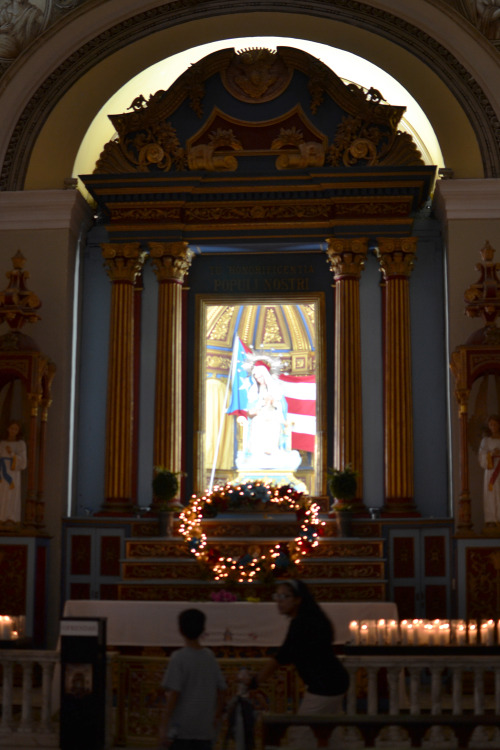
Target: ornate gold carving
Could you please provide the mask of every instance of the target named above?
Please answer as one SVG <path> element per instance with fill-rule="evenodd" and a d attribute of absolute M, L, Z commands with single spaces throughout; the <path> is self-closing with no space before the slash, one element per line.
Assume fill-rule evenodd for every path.
<path fill-rule="evenodd" d="M 231 130 L 219 129 L 209 134 L 209 144 L 199 144 L 188 150 L 188 167 L 192 170 L 200 170 L 205 169 L 209 171 L 236 171 L 238 164 L 237 159 L 230 154 L 225 153 L 219 154 L 215 153 L 217 148 L 229 148 L 235 151 L 240 150 L 243 148 L 240 140 L 236 138 Z"/>
<path fill-rule="evenodd" d="M 158 91 L 146 101 L 142 95 L 134 100 L 131 106 L 133 113 L 110 117 L 118 133 L 118 139 L 114 138 L 106 144 L 94 171 L 100 173 L 117 173 L 134 171 L 147 172 L 153 168 L 167 173 L 174 166 L 177 170 L 185 168 L 185 155 L 177 136 L 175 128 L 163 118 L 163 114 L 165 91 Z"/>
<path fill-rule="evenodd" d="M 423 161 L 410 136 L 397 130 L 397 126 L 401 118 L 405 108 L 381 104 L 385 100 L 377 89 L 371 88 L 367 91 L 354 84 L 348 84 L 347 89 L 352 98 L 347 108 L 349 113 L 342 120 L 335 133 L 332 144 L 327 153 L 327 162 L 333 166 L 352 166 L 361 161 L 365 162 L 370 166 L 395 163 L 393 151 L 397 152 L 398 164 L 423 164 Z"/>
<path fill-rule="evenodd" d="M 334 275 L 335 280 L 346 277 L 350 277 L 359 279 L 365 264 L 367 252 L 367 238 L 351 239 L 347 239 L 327 238 L 327 258 L 330 265 L 330 269 Z"/>
<path fill-rule="evenodd" d="M 19 249 L 12 258 L 13 270 L 5 273 L 9 281 L 8 286 L 4 291 L 0 292 L 0 323 L 6 322 L 13 331 L 20 331 L 26 322 L 34 323 L 41 319 L 35 311 L 41 307 L 41 302 L 37 295 L 30 291 L 26 286 L 26 282 L 29 277 L 29 273 L 23 270 L 26 260 Z"/>
<path fill-rule="evenodd" d="M 127 224 L 133 224 L 145 222 L 152 223 L 160 223 L 180 221 L 182 213 L 180 207 L 156 206 L 149 205 L 147 203 L 133 206 L 113 205 L 110 206 L 111 224 L 122 223 Z"/>
<path fill-rule="evenodd" d="M 252 103 L 269 101 L 279 96 L 289 85 L 293 71 L 287 67 L 279 54 L 264 48 L 248 49 L 235 53 L 228 67 L 221 70 L 221 79 L 228 92 L 240 101 Z"/>
<path fill-rule="evenodd" d="M 214 326 L 208 333 L 207 340 L 212 341 L 222 341 L 224 342 L 228 340 L 228 335 L 234 313 L 234 307 L 228 307 L 223 310 L 221 315 L 217 319 Z"/>
<path fill-rule="evenodd" d="M 363 218 L 391 216 L 409 216 L 411 210 L 412 198 L 407 196 L 396 196 L 393 200 L 389 201 L 385 198 L 377 199 L 369 198 L 365 199 L 339 198 L 335 201 L 335 214 L 336 218 Z"/>
<path fill-rule="evenodd" d="M 208 207 L 201 205 L 186 205 L 186 220 L 193 222 L 237 222 L 246 221 L 252 223 L 256 221 L 269 221 L 306 219 L 315 220 L 328 218 L 330 210 L 328 204 L 324 203 L 292 205 L 286 204 L 262 204 L 258 205 L 251 204 L 233 206 L 229 205 L 223 206 Z"/>
<path fill-rule="evenodd" d="M 376 252 L 385 281 L 386 279 L 394 277 L 409 277 L 413 268 L 416 253 L 417 237 L 407 237 L 405 238 L 378 238 L 378 245 Z"/>
<path fill-rule="evenodd" d="M 493 262 L 495 250 L 487 240 L 480 252 L 483 262 L 476 264 L 475 269 L 480 273 L 480 277 L 478 281 L 470 286 L 466 291 L 464 297 L 466 303 L 465 312 L 470 317 L 477 317 L 482 316 L 487 325 L 493 325 L 500 311 L 500 280 L 497 273 L 500 268 L 500 264 Z"/>
<path fill-rule="evenodd" d="M 262 344 L 265 347 L 283 343 L 283 338 L 277 318 L 275 309 L 271 307 L 266 307 L 265 311 L 264 334 Z"/>
<path fill-rule="evenodd" d="M 152 242 L 149 243 L 150 255 L 155 272 L 159 281 L 175 281 L 182 284 L 191 264 L 194 253 L 189 247 L 188 242 L 159 243 Z"/>
<path fill-rule="evenodd" d="M 229 371 L 231 362 L 230 356 L 226 357 L 222 355 L 217 356 L 208 354 L 206 359 L 207 367 L 212 370 L 225 371 L 225 372 Z"/>
<path fill-rule="evenodd" d="M 101 246 L 104 260 L 104 264 L 109 277 L 113 281 L 129 282 L 133 284 L 141 271 L 146 254 L 141 248 L 140 243 L 125 243 L 121 244 L 109 243 L 103 243 Z"/>

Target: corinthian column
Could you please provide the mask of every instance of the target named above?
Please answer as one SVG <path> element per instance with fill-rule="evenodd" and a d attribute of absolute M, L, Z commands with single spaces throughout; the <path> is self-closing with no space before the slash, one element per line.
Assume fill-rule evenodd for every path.
<path fill-rule="evenodd" d="M 150 255 L 159 286 L 155 405 L 154 449 L 153 466 L 163 466 L 172 471 L 177 472 L 181 470 L 182 411 L 182 391 L 181 372 L 182 350 L 182 304 L 181 297 L 184 278 L 189 269 L 194 252 L 189 249 L 187 242 L 175 242 L 171 243 L 149 243 Z"/>
<path fill-rule="evenodd" d="M 101 512 L 107 515 L 120 515 L 131 512 L 133 505 L 133 468 L 135 460 L 133 445 L 134 401 L 134 285 L 136 279 L 141 270 L 146 255 L 141 249 L 139 243 L 107 244 L 101 245 L 108 275 L 112 282 L 110 333 L 108 364 L 108 384 L 106 440 L 105 487 L 105 502 Z"/>
<path fill-rule="evenodd" d="M 415 237 L 402 238 L 379 238 L 377 253 L 384 280 L 384 440 L 385 466 L 385 505 L 383 511 L 384 515 L 417 515 L 414 503 L 413 417 L 411 363 L 409 278 L 413 267 L 417 242 Z"/>
<path fill-rule="evenodd" d="M 362 446 L 362 406 L 361 371 L 360 314 L 359 281 L 365 263 L 367 251 L 367 238 L 343 239 L 328 238 L 327 254 L 335 284 L 335 317 L 334 340 L 335 355 L 334 382 L 334 468 L 342 469 L 349 465 L 358 472 L 358 488 L 356 500 L 362 508 L 362 492 L 363 484 L 362 467 L 363 463 Z"/>

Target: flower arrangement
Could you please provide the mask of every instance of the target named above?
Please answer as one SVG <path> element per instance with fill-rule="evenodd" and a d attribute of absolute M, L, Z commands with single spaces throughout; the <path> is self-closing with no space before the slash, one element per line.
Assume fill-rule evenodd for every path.
<path fill-rule="evenodd" d="M 348 501 L 355 498 L 357 490 L 357 479 L 358 473 L 348 464 L 343 470 L 334 468 L 328 470 L 328 487 L 333 498 L 339 501 Z M 338 510 L 340 505 L 348 506 L 349 502 L 336 502 L 334 508 Z M 344 507 L 343 510 L 352 510 L 352 507 Z"/>
<path fill-rule="evenodd" d="M 332 511 L 338 513 L 347 513 L 351 512 L 355 510 L 355 506 L 353 504 L 344 502 L 335 502 L 334 507 L 333 505 Z"/>
<path fill-rule="evenodd" d="M 155 470 L 154 476 L 152 482 L 152 488 L 155 501 L 154 506 L 158 511 L 181 511 L 183 507 L 179 502 L 172 502 L 179 489 L 179 481 L 178 477 L 183 474 L 180 472 L 173 472 L 159 465 Z"/>
<path fill-rule="evenodd" d="M 241 485 L 216 486 L 212 492 L 201 497 L 193 496 L 180 515 L 179 533 L 183 535 L 190 551 L 213 577 L 215 581 L 226 581 L 232 583 L 242 583 L 256 581 L 265 582 L 289 575 L 291 569 L 301 561 L 318 543 L 318 539 L 323 533 L 324 523 L 319 520 L 319 506 L 301 492 L 288 485 L 278 487 L 260 482 L 249 482 Z M 203 528 L 203 520 L 222 511 L 239 510 L 243 508 L 294 512 L 298 523 L 297 535 L 292 542 L 278 542 L 263 554 L 257 546 L 250 549 L 238 559 L 222 556 L 216 547 L 207 547 L 207 538 Z"/>
<path fill-rule="evenodd" d="M 234 602 L 238 600 L 237 595 L 229 591 L 222 589 L 222 590 L 215 592 L 210 593 L 210 599 L 215 602 Z"/>

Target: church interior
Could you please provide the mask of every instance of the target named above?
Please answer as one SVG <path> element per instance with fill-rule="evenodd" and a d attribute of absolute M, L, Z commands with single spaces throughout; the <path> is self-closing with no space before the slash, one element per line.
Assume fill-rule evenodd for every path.
<path fill-rule="evenodd" d="M 299 577 L 325 604 L 389 606 L 399 620 L 499 621 L 495 644 L 500 643 L 500 389 L 500 4 L 481 0 L 328 0 L 245 3 L 241 1 L 31 0 L 21 12 L 11 0 L 0 3 L 0 272 L 0 620 L 19 630 L 26 649 L 57 649 L 62 617 L 120 617 L 149 629 L 159 607 L 232 601 L 268 608 L 276 580 Z M 347 470 L 356 476 L 355 491 L 345 498 L 333 494 L 332 474 Z M 153 488 L 153 478 L 167 470 L 176 486 L 165 504 Z M 348 505 L 350 531 L 340 530 L 341 504 Z M 161 634 L 151 632 L 149 646 L 160 647 Z M 166 505 L 171 513 L 167 530 L 161 524 Z"/>

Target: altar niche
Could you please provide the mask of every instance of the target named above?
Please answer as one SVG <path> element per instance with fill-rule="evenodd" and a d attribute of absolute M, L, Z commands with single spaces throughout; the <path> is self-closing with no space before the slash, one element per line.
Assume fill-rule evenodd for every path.
<path fill-rule="evenodd" d="M 196 486 L 206 488 L 225 483 L 262 480 L 279 485 L 288 483 L 311 495 L 322 494 L 324 417 L 322 386 L 324 382 L 324 317 L 323 294 L 262 296 L 255 297 L 202 295 L 197 296 L 197 343 L 198 359 L 196 413 L 198 421 L 199 444 L 195 446 Z"/>

